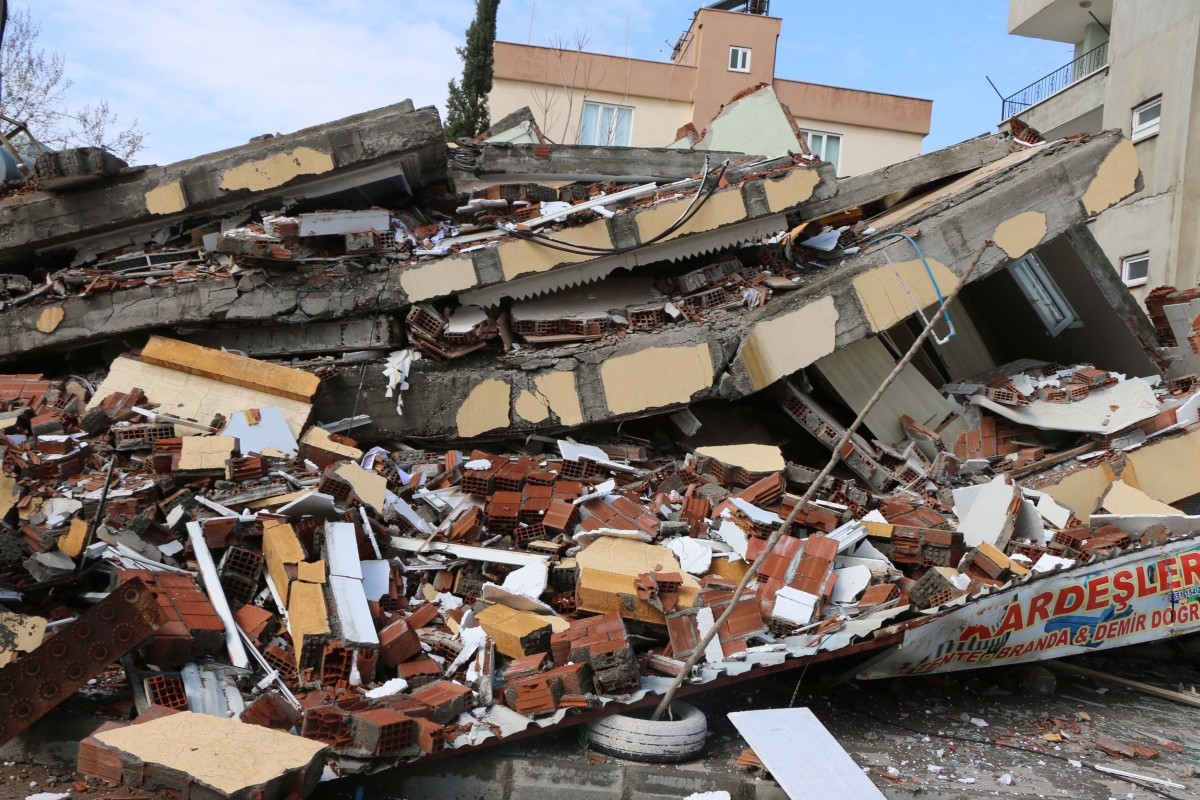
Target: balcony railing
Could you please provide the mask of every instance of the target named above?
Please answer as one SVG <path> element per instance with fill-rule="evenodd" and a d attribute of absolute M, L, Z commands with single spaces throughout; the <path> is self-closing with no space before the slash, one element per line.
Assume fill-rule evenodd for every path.
<path fill-rule="evenodd" d="M 1105 42 L 1003 100 L 1001 120 L 1007 120 L 1026 109 L 1052 95 L 1065 89 L 1078 80 L 1107 65 L 1107 55 L 1108 43 Z"/>

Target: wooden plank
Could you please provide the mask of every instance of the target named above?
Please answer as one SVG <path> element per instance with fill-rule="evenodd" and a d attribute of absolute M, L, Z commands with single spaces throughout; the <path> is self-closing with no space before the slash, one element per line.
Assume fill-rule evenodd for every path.
<path fill-rule="evenodd" d="M 792 800 L 844 800 L 849 797 L 858 800 L 883 800 L 884 796 L 808 708 L 771 709 L 729 713 L 729 718 L 778 783 Z"/>
<path fill-rule="evenodd" d="M 1059 662 L 1050 662 L 1045 665 L 1057 671 L 1079 675 L 1131 688 L 1143 693 L 1196 708 L 1200 708 L 1200 698 L 1149 684 L 1129 679 L 1081 666 Z"/>
<path fill-rule="evenodd" d="M 311 373 L 215 349 L 153 335 L 141 351 L 142 361 L 148 364 L 176 370 L 252 390 L 301 402 L 311 402 L 321 380 Z"/>

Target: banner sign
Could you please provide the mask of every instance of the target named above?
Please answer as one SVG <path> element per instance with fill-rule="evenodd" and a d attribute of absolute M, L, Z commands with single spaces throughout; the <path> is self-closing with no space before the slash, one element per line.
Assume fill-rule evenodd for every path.
<path fill-rule="evenodd" d="M 860 678 L 880 678 L 935 673 L 1052 659 L 1094 650 L 1145 642 L 1200 631 L 1200 544 L 1194 536 L 1114 558 L 1099 564 L 1083 565 L 987 596 L 979 598 L 905 631 L 902 643 L 863 670 Z"/>

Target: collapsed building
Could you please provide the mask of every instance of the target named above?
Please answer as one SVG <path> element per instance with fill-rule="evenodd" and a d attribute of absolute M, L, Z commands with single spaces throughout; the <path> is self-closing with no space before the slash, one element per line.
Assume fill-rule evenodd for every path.
<path fill-rule="evenodd" d="M 5 268 L 0 347 L 5 476 L 0 479 L 0 593 L 5 627 L 23 632 L 0 673 L 0 739 L 9 739 L 118 660 L 141 712 L 132 725 L 114 720 L 80 744 L 79 771 L 114 782 L 176 787 L 196 781 L 225 797 L 309 789 L 326 760 L 355 773 L 651 704 L 679 677 L 691 692 L 813 662 L 847 659 L 875 677 L 1071 653 L 1077 640 L 1020 647 L 1010 634 L 1080 609 L 1040 600 L 1039 610 L 1008 623 L 1023 594 L 1128 559 L 1175 559 L 1174 578 L 1145 579 L 1146 593 L 1085 598 L 1087 610 L 1158 602 L 1200 583 L 1200 565 L 1187 558 L 1196 521 L 1184 513 L 1200 490 L 1192 440 L 1198 433 L 1194 292 L 1154 292 L 1149 317 L 1133 301 L 1089 232 L 1087 223 L 1140 185 L 1134 148 L 1116 132 L 1034 144 L 992 135 L 843 181 L 805 152 L 747 157 L 717 152 L 466 143 L 448 156 L 435 111 L 404 104 L 168 166 L 133 169 L 81 157 L 42 165 L 42 183 L 0 198 L 0 267 Z M 238 752 L 259 748 L 243 722 L 261 729 L 278 761 L 239 784 L 180 760 L 163 731 L 226 742 L 213 726 L 238 727 Z M 1005 621 L 941 650 L 921 637 L 990 602 Z M 1105 629 L 1109 644 L 1177 634 L 1200 624 L 1183 616 L 1158 626 Z M 940 312 L 932 343 L 921 331 Z"/>

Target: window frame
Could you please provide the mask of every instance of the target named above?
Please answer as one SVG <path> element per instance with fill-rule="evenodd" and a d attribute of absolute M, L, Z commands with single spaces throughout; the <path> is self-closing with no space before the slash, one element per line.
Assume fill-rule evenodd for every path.
<path fill-rule="evenodd" d="M 729 49 L 729 57 L 727 61 L 727 71 L 745 73 L 749 73 L 751 69 L 752 48 L 744 46 L 731 45 Z M 743 63 L 743 66 L 734 66 L 735 63 Z M 735 54 L 742 56 L 735 60 Z"/>
<path fill-rule="evenodd" d="M 1149 277 L 1150 257 L 1149 251 L 1121 257 L 1121 278 L 1124 285 L 1130 288 L 1146 285 Z M 1136 263 L 1141 261 L 1145 261 L 1145 275 L 1139 278 L 1129 278 L 1130 267 Z"/>
<path fill-rule="evenodd" d="M 838 146 L 837 161 L 829 161 L 835 168 L 835 175 L 840 175 L 840 159 L 843 143 L 844 145 L 844 135 L 840 133 L 814 130 L 810 129 L 800 129 L 801 135 L 809 149 L 810 153 L 818 157 L 823 161 L 827 161 L 826 154 L 828 137 L 835 137 L 838 141 Z M 814 151 L 812 144 L 812 136 L 820 136 L 822 141 L 819 153 Z"/>
<path fill-rule="evenodd" d="M 1159 133 L 1162 111 L 1162 95 L 1158 95 L 1134 107 L 1131 112 L 1131 141 L 1136 142 L 1152 137 Z M 1138 123 L 1139 114 L 1156 106 L 1158 107 L 1158 114 L 1153 120 L 1148 122 Z"/>
<path fill-rule="evenodd" d="M 576 143 L 589 146 L 616 146 L 627 147 L 632 146 L 632 137 L 636 107 L 592 100 L 585 100 L 580 110 L 579 127 Z M 596 127 L 596 132 L 599 133 L 603 110 L 612 109 L 615 115 L 619 115 L 621 110 L 629 110 L 629 141 L 623 144 L 613 141 L 607 141 L 607 137 L 597 137 L 597 141 L 593 143 L 584 141 L 585 135 L 584 120 L 586 116 L 588 106 L 595 106 L 597 110 Z M 611 128 L 614 140 L 619 129 L 619 124 Z M 618 118 L 614 115 L 614 120 Z"/>
<path fill-rule="evenodd" d="M 1075 311 L 1036 254 L 1031 253 L 1013 261 L 1008 267 L 1008 271 L 1050 335 L 1057 336 L 1080 321 Z M 1044 306 L 1050 304 L 1062 319 L 1055 320 Z"/>

